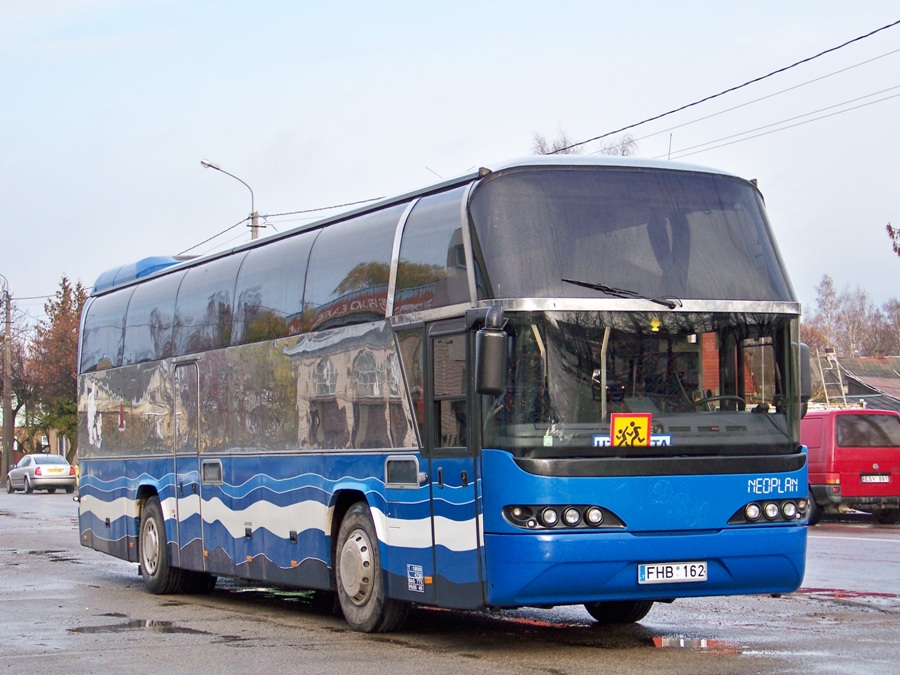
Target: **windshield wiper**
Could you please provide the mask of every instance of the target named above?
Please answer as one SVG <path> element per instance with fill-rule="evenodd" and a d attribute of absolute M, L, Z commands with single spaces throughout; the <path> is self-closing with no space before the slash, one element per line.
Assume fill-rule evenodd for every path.
<path fill-rule="evenodd" d="M 577 280 L 562 278 L 562 281 L 568 283 L 602 292 L 606 294 L 621 298 L 630 298 L 646 300 L 666 307 L 672 309 L 682 306 L 680 299 L 676 298 L 665 297 L 659 298 L 646 296 L 627 289 L 622 289 L 594 283 Z"/>

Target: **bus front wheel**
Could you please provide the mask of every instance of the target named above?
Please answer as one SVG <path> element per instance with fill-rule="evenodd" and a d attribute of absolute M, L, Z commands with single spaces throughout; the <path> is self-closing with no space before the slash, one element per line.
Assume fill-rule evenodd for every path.
<path fill-rule="evenodd" d="M 644 618 L 653 606 L 653 601 L 639 600 L 631 601 L 612 601 L 588 603 L 584 605 L 589 614 L 599 623 L 604 624 L 634 623 Z"/>
<path fill-rule="evenodd" d="M 139 547 L 140 569 L 144 582 L 149 591 L 155 594 L 168 594 L 181 592 L 183 585 L 182 570 L 169 565 L 164 521 L 158 496 L 148 498 L 142 509 L 139 534 Z"/>
<path fill-rule="evenodd" d="M 337 592 L 340 606 L 346 620 L 352 629 L 367 633 L 392 631 L 398 629 L 405 620 L 408 610 L 407 604 L 388 599 L 386 594 L 377 536 L 368 506 L 363 502 L 357 502 L 347 512 L 341 524 L 337 539 L 335 569 Z"/>

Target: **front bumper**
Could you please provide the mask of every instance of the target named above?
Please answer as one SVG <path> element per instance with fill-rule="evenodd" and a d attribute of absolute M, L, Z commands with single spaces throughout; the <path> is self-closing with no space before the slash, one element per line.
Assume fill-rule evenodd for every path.
<path fill-rule="evenodd" d="M 502 607 L 566 605 L 609 600 L 662 599 L 703 596 L 792 592 L 800 586 L 805 571 L 806 529 L 802 524 L 776 527 L 752 527 L 713 531 L 677 533 L 663 532 L 641 534 L 619 533 L 485 535 L 485 546 L 488 586 L 487 591 L 488 605 Z M 639 584 L 637 569 L 639 563 L 684 562 L 703 561 L 708 562 L 708 580 L 703 582 Z"/>

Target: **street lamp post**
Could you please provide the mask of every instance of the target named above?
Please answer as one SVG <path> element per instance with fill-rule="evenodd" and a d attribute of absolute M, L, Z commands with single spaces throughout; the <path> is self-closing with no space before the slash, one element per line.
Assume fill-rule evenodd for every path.
<path fill-rule="evenodd" d="M 251 197 L 251 236 L 253 240 L 257 239 L 259 235 L 258 214 L 255 208 L 255 200 L 253 190 L 245 181 L 223 169 L 217 164 L 208 160 L 204 159 L 200 161 L 202 167 L 214 169 L 231 177 L 243 184 L 250 191 Z"/>

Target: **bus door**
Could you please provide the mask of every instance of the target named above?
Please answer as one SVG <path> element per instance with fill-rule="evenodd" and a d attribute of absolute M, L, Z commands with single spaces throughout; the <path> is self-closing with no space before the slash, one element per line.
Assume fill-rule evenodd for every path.
<path fill-rule="evenodd" d="M 458 325 L 435 324 L 429 328 L 426 366 L 432 376 L 426 378 L 425 443 L 430 465 L 431 511 L 434 548 L 434 582 L 438 606 L 472 609 L 484 603 L 479 545 L 479 531 L 480 527 L 475 456 L 468 438 L 470 411 L 466 395 L 468 376 L 467 360 L 468 334 Z"/>
<path fill-rule="evenodd" d="M 177 518 L 178 528 L 177 533 L 179 554 L 175 564 L 186 569 L 204 570 L 203 550 L 201 530 L 201 504 L 199 470 L 199 372 L 196 362 L 176 364 L 174 375 L 174 427 L 174 471 Z"/>

